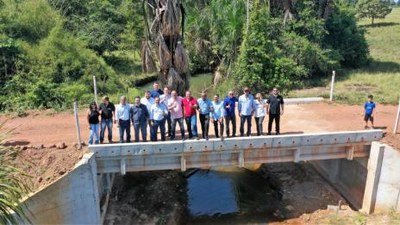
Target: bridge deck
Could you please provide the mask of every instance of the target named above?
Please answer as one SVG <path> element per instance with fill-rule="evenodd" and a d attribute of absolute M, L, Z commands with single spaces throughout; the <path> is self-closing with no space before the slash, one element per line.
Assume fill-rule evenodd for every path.
<path fill-rule="evenodd" d="M 202 140 L 194 140 L 178 141 L 117 144 L 93 145 L 89 146 L 89 150 L 95 154 L 98 169 L 98 173 L 111 173 L 120 172 L 124 175 L 126 172 L 158 170 L 179 169 L 183 171 L 189 168 L 205 168 L 217 166 L 236 166 L 243 167 L 248 164 L 263 163 L 290 162 L 346 158 L 350 160 L 354 157 L 365 157 L 369 155 L 370 146 L 372 141 L 376 141 L 381 139 L 383 134 L 382 130 L 364 130 L 360 131 L 325 133 L 272 136 L 243 137 L 231 138 L 223 140 L 218 139 Z"/>

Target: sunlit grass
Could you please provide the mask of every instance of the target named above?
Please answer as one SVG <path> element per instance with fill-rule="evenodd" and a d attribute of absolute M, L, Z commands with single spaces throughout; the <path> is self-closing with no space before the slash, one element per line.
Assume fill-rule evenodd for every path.
<path fill-rule="evenodd" d="M 364 102 L 369 94 L 374 95 L 377 102 L 388 104 L 396 104 L 400 95 L 400 8 L 394 8 L 392 12 L 384 19 L 378 19 L 373 27 L 370 24 L 370 20 L 364 19 L 358 23 L 366 29 L 366 36 L 369 46 L 371 60 L 370 64 L 360 69 L 347 71 L 338 71 L 337 76 L 338 80 L 335 86 L 335 99 L 339 102 L 354 104 L 359 104 Z M 289 96 L 297 97 L 304 96 L 302 97 L 316 96 L 329 97 L 329 76 L 326 79 L 326 87 L 324 88 L 301 90 L 291 92 Z"/>

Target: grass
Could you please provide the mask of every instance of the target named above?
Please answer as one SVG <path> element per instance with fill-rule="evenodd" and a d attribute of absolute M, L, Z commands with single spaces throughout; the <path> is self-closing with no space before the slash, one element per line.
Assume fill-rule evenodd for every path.
<path fill-rule="evenodd" d="M 400 94 L 400 8 L 394 8 L 392 12 L 384 19 L 377 19 L 375 25 L 371 26 L 369 19 L 360 20 L 359 24 L 366 29 L 366 36 L 370 51 L 371 61 L 368 65 L 362 68 L 354 70 L 345 70 L 337 73 L 337 81 L 335 85 L 335 100 L 342 103 L 356 104 L 360 104 L 366 101 L 367 95 L 371 94 L 375 96 L 375 101 L 384 104 L 397 104 Z M 316 96 L 329 97 L 329 90 L 330 80 L 328 77 L 325 82 L 327 86 L 309 89 L 292 91 L 288 94 L 292 97 L 305 97 Z"/>

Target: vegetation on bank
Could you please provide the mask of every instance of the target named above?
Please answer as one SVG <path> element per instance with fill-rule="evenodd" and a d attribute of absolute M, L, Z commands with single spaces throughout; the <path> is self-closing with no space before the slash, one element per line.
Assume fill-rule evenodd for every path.
<path fill-rule="evenodd" d="M 345 69 L 336 71 L 336 75 L 337 81 L 335 85 L 335 100 L 342 103 L 359 104 L 365 102 L 366 98 L 369 94 L 373 94 L 376 102 L 384 104 L 397 104 L 400 94 L 398 87 L 400 86 L 400 8 L 393 8 L 392 12 L 384 19 L 376 19 L 374 25 L 370 25 L 370 20 L 366 18 L 359 21 L 359 25 L 366 30 L 366 38 L 369 45 L 370 59 L 368 64 L 358 69 L 349 70 Z M 324 79 L 316 81 L 313 86 L 319 87 L 293 91 L 288 94 L 292 97 L 307 96 L 318 96 L 329 97 L 330 73 Z"/>
<path fill-rule="evenodd" d="M 140 49 L 145 38 L 145 19 L 142 1 L 121 0 L 92 1 L 88 0 L 0 0 L 0 111 L 15 111 L 22 112 L 29 109 L 42 108 L 62 109 L 71 107 L 75 98 L 84 103 L 93 100 L 93 88 L 92 75 L 97 77 L 99 95 L 107 94 L 113 96 L 132 93 L 133 87 L 142 85 L 142 81 L 155 79 L 159 73 L 143 74 Z M 350 1 L 341 0 L 333 1 L 269 1 L 261 0 L 253 1 L 249 8 L 249 28 L 246 27 L 246 2 L 241 0 L 184 1 L 185 13 L 185 30 L 183 40 L 190 59 L 190 73 L 216 72 L 213 92 L 225 93 L 228 89 L 248 85 L 254 90 L 266 93 L 269 88 L 277 85 L 285 92 L 306 86 L 315 81 L 323 81 L 334 68 L 341 74 L 354 68 L 370 68 L 378 60 L 375 56 L 368 66 L 368 47 L 364 37 L 364 31 L 387 27 L 378 27 L 381 22 L 378 18 L 376 27 L 366 26 L 366 21 L 357 26 L 356 21 L 356 6 Z M 374 45 L 372 34 L 367 34 L 371 45 Z M 377 67 L 390 68 L 381 63 Z M 398 13 L 397 8 L 388 18 L 394 13 Z M 376 50 L 372 46 L 371 53 Z M 388 43 L 391 37 L 386 37 Z"/>

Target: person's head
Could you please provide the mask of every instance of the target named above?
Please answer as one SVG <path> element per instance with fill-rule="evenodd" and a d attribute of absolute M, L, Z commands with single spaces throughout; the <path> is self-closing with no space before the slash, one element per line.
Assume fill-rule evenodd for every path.
<path fill-rule="evenodd" d="M 250 88 L 246 86 L 246 87 L 243 88 L 243 91 L 246 96 L 248 96 L 250 92 Z"/>
<path fill-rule="evenodd" d="M 207 92 L 206 91 L 202 91 L 201 93 L 201 97 L 202 99 L 206 99 L 207 97 Z"/>
<path fill-rule="evenodd" d="M 217 94 L 215 94 L 213 98 L 214 101 L 217 102 L 219 101 L 219 95 Z"/>
<path fill-rule="evenodd" d="M 109 97 L 108 96 L 104 96 L 102 99 L 102 101 L 104 104 L 108 104 L 109 102 Z"/>
<path fill-rule="evenodd" d="M 191 91 L 186 91 L 185 96 L 186 98 L 190 98 L 191 96 Z"/>
<path fill-rule="evenodd" d="M 160 102 L 160 98 L 159 97 L 155 97 L 155 103 L 158 105 Z"/>
<path fill-rule="evenodd" d="M 261 93 L 257 93 L 256 96 L 257 101 L 258 100 L 262 100 L 262 94 Z"/>
<path fill-rule="evenodd" d="M 140 104 L 140 100 L 141 100 L 140 96 L 136 96 L 135 99 L 135 104 L 138 105 Z"/>
<path fill-rule="evenodd" d="M 168 87 L 164 87 L 164 91 L 163 89 L 164 94 L 168 95 L 169 93 L 170 95 L 169 88 Z"/>
<path fill-rule="evenodd" d="M 176 91 L 174 89 L 171 93 L 172 98 L 174 98 L 174 99 L 178 97 L 176 96 L 178 96 Z"/>
<path fill-rule="evenodd" d="M 126 97 L 127 96 L 121 96 L 120 99 L 120 103 L 123 105 L 125 105 L 127 100 Z"/>
<path fill-rule="evenodd" d="M 145 97 L 146 99 L 150 99 L 151 96 L 150 91 L 146 90 L 148 91 L 145 91 Z"/>
<path fill-rule="evenodd" d="M 371 101 L 373 100 L 373 95 L 368 95 L 368 100 Z"/>
<path fill-rule="evenodd" d="M 232 98 L 234 97 L 234 92 L 233 91 L 229 91 L 228 94 L 229 97 Z"/>
<path fill-rule="evenodd" d="M 89 109 L 92 110 L 97 110 L 97 106 L 96 102 L 91 102 L 89 106 Z"/>
<path fill-rule="evenodd" d="M 279 91 L 277 87 L 274 87 L 272 91 L 273 96 L 274 95 L 278 95 Z"/>
<path fill-rule="evenodd" d="M 154 82 L 153 85 L 153 89 L 155 90 L 159 90 L 159 83 L 158 82 Z"/>

